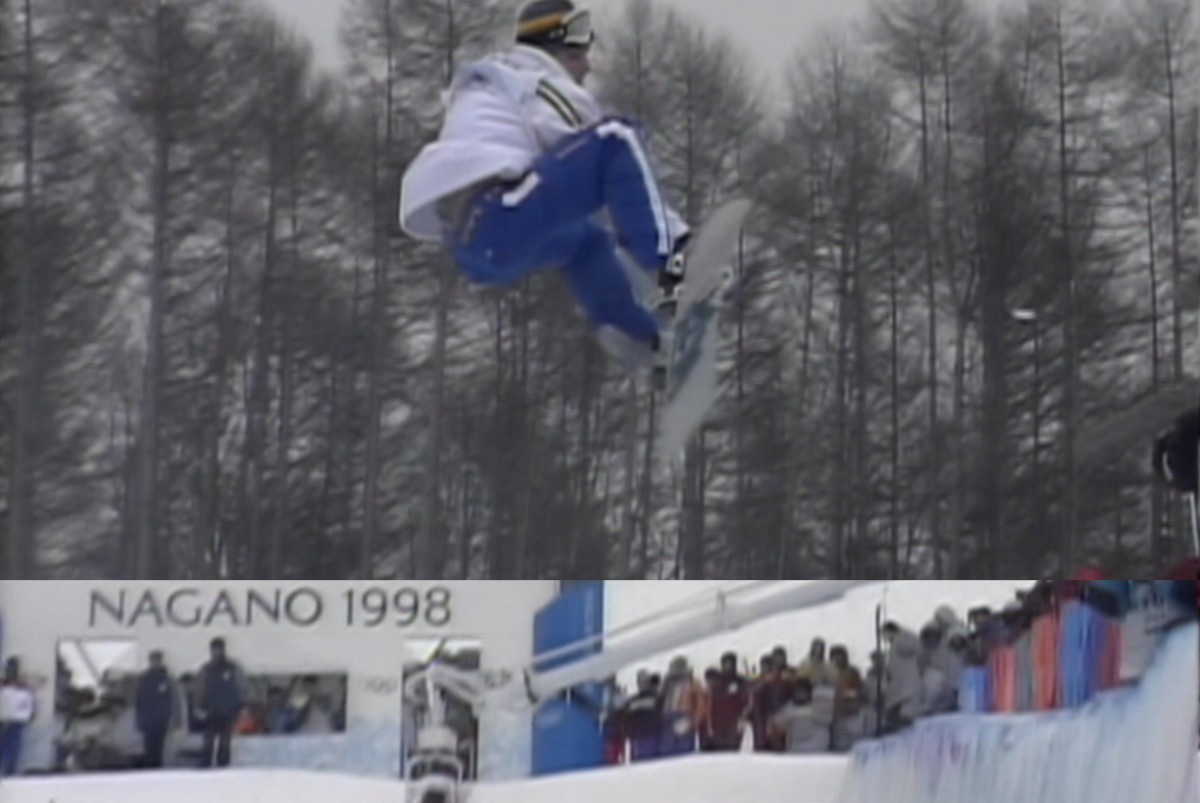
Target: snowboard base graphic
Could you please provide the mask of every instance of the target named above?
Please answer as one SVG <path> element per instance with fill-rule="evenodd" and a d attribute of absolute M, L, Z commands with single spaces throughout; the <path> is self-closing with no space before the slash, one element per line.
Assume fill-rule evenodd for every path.
<path fill-rule="evenodd" d="M 670 347 L 665 380 L 665 403 L 662 410 L 658 447 L 661 459 L 669 461 L 679 456 L 692 436 L 704 421 L 718 396 L 717 359 L 721 344 L 720 315 L 725 303 L 721 296 L 744 222 L 752 204 L 746 199 L 737 199 L 722 205 L 708 218 L 689 244 L 685 272 L 674 322 L 671 328 Z"/>

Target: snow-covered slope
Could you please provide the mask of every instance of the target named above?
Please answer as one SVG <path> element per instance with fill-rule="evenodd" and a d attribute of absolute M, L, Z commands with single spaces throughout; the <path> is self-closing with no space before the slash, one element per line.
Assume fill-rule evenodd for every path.
<path fill-rule="evenodd" d="M 663 803 L 670 800 L 691 803 L 830 803 L 836 799 L 849 761 L 842 757 L 789 758 L 776 756 L 730 755 L 726 756 L 695 756 L 652 764 L 599 770 L 537 780 L 478 785 L 472 792 L 468 803 Z M 131 773 L 62 777 L 24 778 L 3 783 L 2 803 L 251 803 L 403 803 L 403 783 L 312 772 L 227 770 L 210 772 L 181 772 Z"/>
<path fill-rule="evenodd" d="M 640 766 L 599 770 L 540 780 L 513 782 L 475 787 L 467 803 L 784 803 L 835 803 L 850 762 L 842 757 L 788 757 L 745 755 L 699 756 Z M 216 772 L 161 772 L 5 780 L 0 798 L 7 803 L 249 803 L 403 803 L 404 792 L 402 783 L 312 772 L 231 770 Z"/>

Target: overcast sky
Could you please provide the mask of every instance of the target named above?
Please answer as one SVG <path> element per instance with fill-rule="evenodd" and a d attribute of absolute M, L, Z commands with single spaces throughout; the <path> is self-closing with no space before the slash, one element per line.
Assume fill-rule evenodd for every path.
<path fill-rule="evenodd" d="M 805 40 L 813 29 L 826 22 L 863 17 L 869 0 L 658 0 L 700 19 L 713 31 L 726 31 L 751 58 L 754 64 L 768 80 L 775 81 L 788 63 L 796 46 Z M 337 29 L 343 0 L 264 0 L 277 10 L 282 18 L 294 22 L 312 41 L 323 64 L 332 68 L 339 63 Z M 602 36 L 604 20 L 619 13 L 626 0 L 586 0 L 580 4 L 593 10 Z"/>

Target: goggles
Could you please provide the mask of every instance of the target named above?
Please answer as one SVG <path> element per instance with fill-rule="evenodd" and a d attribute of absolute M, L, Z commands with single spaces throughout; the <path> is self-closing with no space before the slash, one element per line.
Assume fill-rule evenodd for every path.
<path fill-rule="evenodd" d="M 592 28 L 590 11 L 584 9 L 578 9 L 565 14 L 560 13 L 552 14 L 526 21 L 518 27 L 517 40 L 523 43 L 545 46 L 589 47 L 594 41 L 595 35 Z"/>

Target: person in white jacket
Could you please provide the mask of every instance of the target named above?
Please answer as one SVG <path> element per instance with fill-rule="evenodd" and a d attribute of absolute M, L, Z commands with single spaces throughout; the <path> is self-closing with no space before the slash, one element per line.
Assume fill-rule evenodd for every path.
<path fill-rule="evenodd" d="M 11 657 L 5 663 L 3 680 L 0 684 L 0 777 L 16 775 L 19 769 L 25 731 L 36 716 L 37 704 L 35 691 L 21 679 L 18 659 Z"/>
<path fill-rule="evenodd" d="M 682 279 L 688 226 L 664 200 L 635 125 L 629 120 L 608 116 L 582 82 L 590 70 L 589 53 L 594 38 L 589 12 L 566 0 L 532 0 L 519 11 L 515 46 L 464 67 L 455 77 L 447 94 L 447 109 L 439 138 L 424 148 L 406 169 L 401 188 L 400 225 L 414 239 L 443 242 L 469 281 L 486 286 L 505 286 L 550 266 L 561 269 L 606 350 L 635 370 L 652 367 L 660 350 L 660 321 L 668 320 L 674 308 L 674 290 Z M 663 295 L 648 308 L 639 302 L 617 252 L 618 243 L 643 269 L 655 275 Z M 601 210 L 609 212 L 616 235 L 592 219 Z"/>

